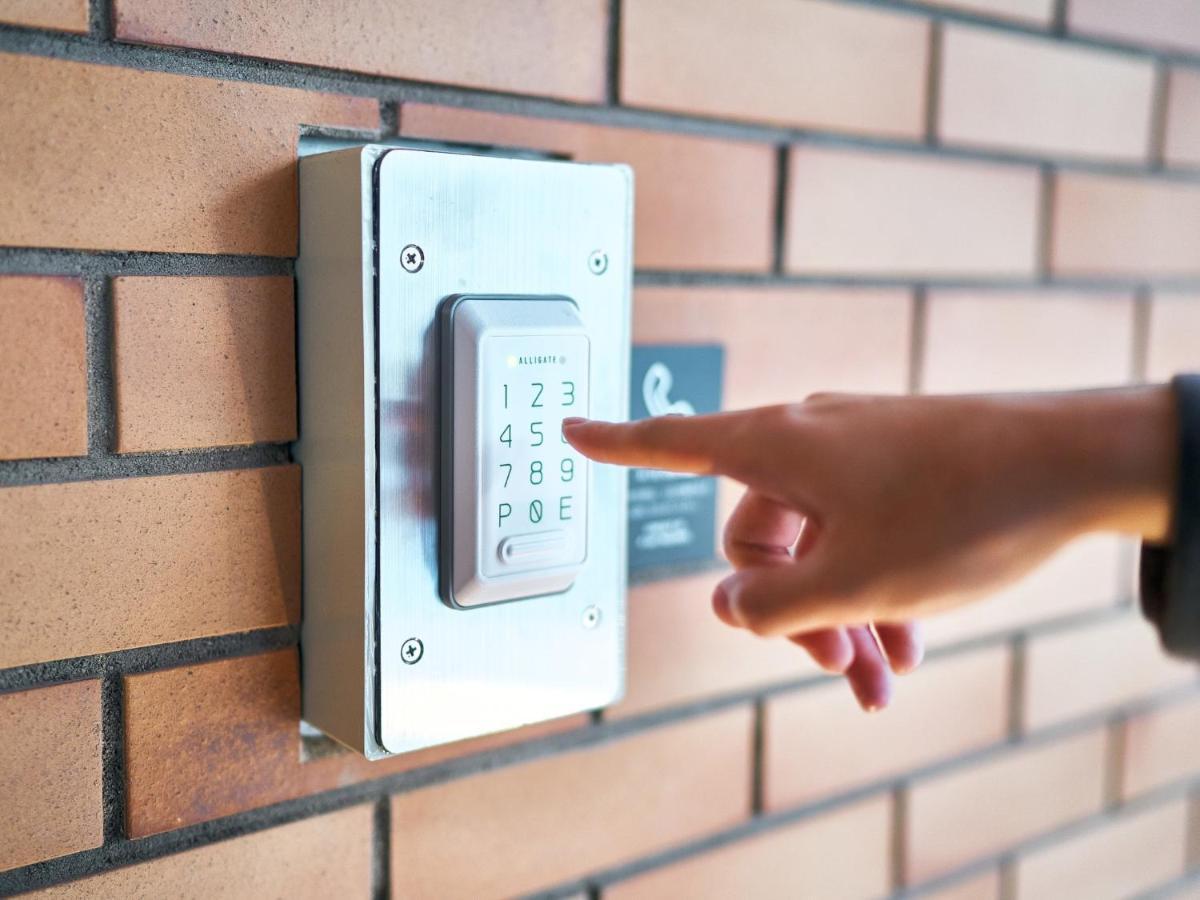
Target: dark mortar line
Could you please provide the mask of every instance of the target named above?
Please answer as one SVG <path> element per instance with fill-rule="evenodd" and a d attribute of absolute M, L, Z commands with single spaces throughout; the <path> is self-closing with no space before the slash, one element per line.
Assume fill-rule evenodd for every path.
<path fill-rule="evenodd" d="M 1115 809 L 1124 805 L 1122 787 L 1126 750 L 1128 714 L 1118 713 L 1110 717 L 1106 727 L 1105 752 L 1102 791 L 1103 802 L 1106 809 Z"/>
<path fill-rule="evenodd" d="M 1008 678 L 1008 705 L 1006 719 L 1006 732 L 1011 740 L 1019 739 L 1024 730 L 1025 710 L 1026 705 L 1028 638 L 1023 634 L 1016 634 L 1010 642 L 1010 654 Z"/>
<path fill-rule="evenodd" d="M 1147 153 L 1150 169 L 1157 171 L 1162 170 L 1166 167 L 1165 146 L 1167 132 L 1170 89 L 1171 81 L 1169 67 L 1160 61 L 1155 67 L 1154 81 L 1148 139 Z"/>
<path fill-rule="evenodd" d="M 1057 291 L 1111 293 L 1120 291 L 1131 292 L 1146 285 L 1162 291 L 1193 292 L 1200 289 L 1200 275 L 1192 277 L 1165 276 L 1160 278 L 1151 277 L 1083 276 L 1057 277 L 1046 280 L 1039 276 L 968 276 L 942 277 L 920 274 L 886 273 L 875 275 L 820 273 L 805 275 L 758 272 L 719 272 L 642 269 L 635 271 L 634 287 L 691 287 L 786 288 L 888 288 L 910 290 L 923 286 L 929 291 L 947 290 L 1012 291 Z"/>
<path fill-rule="evenodd" d="M 1142 286 L 1135 291 L 1133 310 L 1133 345 L 1130 363 L 1130 380 L 1135 383 L 1145 383 L 1148 377 L 1149 345 L 1152 314 L 1152 292 L 1148 287 Z"/>
<path fill-rule="evenodd" d="M 605 95 L 608 105 L 617 106 L 620 102 L 621 68 L 622 50 L 621 46 L 622 26 L 622 0 L 611 0 L 608 4 L 608 19 L 606 37 L 606 50 Z"/>
<path fill-rule="evenodd" d="M 116 423 L 114 378 L 113 313 L 111 282 L 107 277 L 100 275 L 89 275 L 84 277 L 85 328 L 86 344 L 87 440 L 88 458 L 95 460 L 109 455 L 115 446 Z"/>
<path fill-rule="evenodd" d="M 924 141 L 931 146 L 939 146 L 938 125 L 940 116 L 943 51 L 943 27 L 941 22 L 935 20 L 930 27 L 928 39 L 928 58 L 926 68 L 924 123 Z"/>
<path fill-rule="evenodd" d="M 751 759 L 749 789 L 750 810 L 751 816 L 756 817 L 763 815 L 765 810 L 766 750 L 767 718 L 767 704 L 764 698 L 758 697 L 752 701 L 753 714 L 751 741 Z"/>
<path fill-rule="evenodd" d="M 370 143 L 395 136 L 387 133 L 386 126 L 383 117 L 383 106 L 396 106 L 395 102 L 379 98 L 378 103 L 380 122 L 380 127 L 368 129 L 313 125 L 301 123 L 298 127 L 299 137 L 322 137 L 340 140 Z"/>
<path fill-rule="evenodd" d="M 88 423 L 88 456 L 94 458 L 106 455 L 112 449 L 115 430 L 115 416 L 113 406 L 113 312 L 112 295 L 107 278 L 100 275 L 91 275 L 83 277 L 84 332 L 84 356 L 85 388 L 88 401 L 86 416 Z"/>
<path fill-rule="evenodd" d="M 102 728 L 101 777 L 101 789 L 104 844 L 110 844 L 124 840 L 126 836 L 125 748 L 124 743 L 125 719 L 124 683 L 120 671 L 115 668 L 106 669 L 101 678 L 101 722 Z"/>
<path fill-rule="evenodd" d="M 999 882 L 998 887 L 998 900 L 1017 900 L 1017 871 L 1016 858 L 1011 854 L 1004 854 L 996 864 L 997 873 Z"/>
<path fill-rule="evenodd" d="M 217 636 L 205 637 L 0 669 L 0 693 L 27 690 L 65 682 L 99 677 L 110 667 L 127 675 L 270 651 L 298 644 L 299 627 L 288 625 Z M 591 721 L 618 737 L 648 730 L 737 706 L 811 689 L 830 683 L 831 677 L 817 674 L 720 694 L 683 704 L 616 719 L 605 717 L 602 710 L 591 711 Z M 1016 637 L 1050 635 L 1102 623 L 1131 614 L 1127 609 L 1114 606 L 1082 611 L 1020 628 L 977 635 L 930 649 L 925 657 L 930 663 L 1009 643 Z"/>
<path fill-rule="evenodd" d="M 112 0 L 88 0 L 88 35 L 92 40 L 102 42 L 111 41 L 115 33 L 115 22 L 112 4 Z"/>
<path fill-rule="evenodd" d="M 1058 38 L 1064 38 L 1068 37 L 1068 4 L 1069 0 L 1054 0 L 1052 12 L 1050 30 L 1052 35 Z"/>
<path fill-rule="evenodd" d="M 0 50 L 126 68 L 363 96 L 406 102 L 420 102 L 503 113 L 774 144 L 785 142 L 895 152 L 1028 167 L 1046 163 L 1047 157 L 1025 152 L 941 144 L 933 146 L 915 140 L 729 120 L 711 116 L 566 100 L 443 85 L 236 56 L 211 51 L 98 42 L 88 37 L 0 25 Z M 1200 183 L 1200 171 L 1186 169 L 1157 171 L 1143 165 L 1062 154 L 1051 158 L 1058 167 L 1079 171 Z M 1138 54 L 1142 57 L 1168 59 L 1162 54 Z M 873 3 L 877 0 L 846 0 Z"/>
<path fill-rule="evenodd" d="M 299 627 L 288 625 L 218 636 L 206 637 L 41 663 L 36 663 L 0 669 L 0 694 L 49 686 L 79 680 L 129 675 L 201 664 L 229 658 L 269 652 L 294 646 L 298 643 Z"/>
<path fill-rule="evenodd" d="M 0 272 L 7 274 L 30 274 L 89 277 L 150 276 L 293 276 L 293 259 L 271 257 L 218 254 L 174 253 L 143 251 L 90 251 L 50 248 L 18 247 L 0 247 Z"/>
<path fill-rule="evenodd" d="M 918 284 L 912 292 L 910 315 L 910 330 L 907 363 L 908 367 L 906 388 L 910 394 L 919 394 L 923 391 L 924 372 L 927 338 L 928 310 L 928 290 L 924 284 Z"/>
<path fill-rule="evenodd" d="M 1200 862 L 1200 785 L 1193 788 L 1189 795 L 1186 803 L 1185 818 L 1185 832 L 1184 863 L 1186 869 L 1194 869 Z"/>
<path fill-rule="evenodd" d="M 381 100 L 379 113 L 380 117 L 380 137 L 394 138 L 399 136 L 400 124 L 400 112 L 399 103 L 393 100 Z"/>
<path fill-rule="evenodd" d="M 384 796 L 377 799 L 374 806 L 372 818 L 372 852 L 371 895 L 374 900 L 389 900 L 391 892 L 391 806 L 389 797 Z"/>
<path fill-rule="evenodd" d="M 290 462 L 289 446 L 285 444 L 260 444 L 256 445 L 176 451 L 47 459 L 0 461 L 0 488 L 151 476 L 204 473 L 285 465 Z"/>
<path fill-rule="evenodd" d="M 1053 254 L 1055 203 L 1057 186 L 1055 169 L 1049 165 L 1044 165 L 1039 168 L 1038 183 L 1038 197 L 1035 227 L 1035 243 L 1034 248 L 1035 270 L 1042 283 L 1049 283 L 1053 278 Z"/>
<path fill-rule="evenodd" d="M 966 276 L 944 277 L 905 273 L 859 274 L 819 273 L 809 275 L 774 272 L 640 269 L 635 272 L 636 286 L 841 287 L 901 288 L 910 290 L 920 286 L 948 290 L 1051 290 L 1107 292 L 1145 288 L 1181 291 L 1200 291 L 1200 272 L 1195 276 L 1111 276 L 1100 273 L 1088 276 L 1053 277 L 1048 281 L 1039 276 Z M 294 276 L 293 258 L 133 251 L 84 251 L 52 248 L 0 247 L 0 274 L 27 274 L 59 276 L 193 276 L 197 277 L 272 276 Z"/>
<path fill-rule="evenodd" d="M 892 802 L 890 812 L 889 864 L 891 888 L 893 892 L 903 889 L 909 882 L 907 863 L 909 788 L 907 780 L 902 780 L 894 786 L 892 793 Z"/>
<path fill-rule="evenodd" d="M 776 147 L 775 170 L 775 181 L 772 218 L 772 258 L 770 272 L 771 277 L 784 277 L 786 269 L 788 215 L 788 197 L 790 189 L 790 150 L 788 145 L 782 143 Z"/>

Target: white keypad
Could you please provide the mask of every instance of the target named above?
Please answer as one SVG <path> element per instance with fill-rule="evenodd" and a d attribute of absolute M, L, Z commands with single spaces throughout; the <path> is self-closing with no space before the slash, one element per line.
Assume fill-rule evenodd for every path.
<path fill-rule="evenodd" d="M 447 355 L 446 382 L 451 394 L 443 425 L 450 425 L 444 496 L 443 544 L 452 547 L 452 580 L 446 599 L 454 606 L 471 606 L 562 592 L 568 587 L 587 558 L 589 487 L 588 462 L 562 438 L 562 419 L 589 413 L 590 342 L 575 304 L 567 298 L 461 297 L 444 312 L 443 350 Z"/>

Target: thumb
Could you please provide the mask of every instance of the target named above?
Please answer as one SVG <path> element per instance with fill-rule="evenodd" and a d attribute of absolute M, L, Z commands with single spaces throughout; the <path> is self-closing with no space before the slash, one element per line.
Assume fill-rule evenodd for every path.
<path fill-rule="evenodd" d="M 791 564 L 750 567 L 741 570 L 725 578 L 714 591 L 714 604 L 717 614 L 725 621 L 743 627 L 760 636 L 781 636 L 857 623 L 871 620 L 853 602 L 836 594 L 818 556 L 810 555 Z"/>

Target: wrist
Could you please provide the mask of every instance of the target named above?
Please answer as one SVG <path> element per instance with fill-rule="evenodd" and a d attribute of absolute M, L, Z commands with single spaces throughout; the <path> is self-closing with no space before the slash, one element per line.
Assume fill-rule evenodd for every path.
<path fill-rule="evenodd" d="M 1047 395 L 1043 401 L 1035 400 L 1029 415 L 1053 464 L 1054 475 L 1065 492 L 1065 515 L 1076 532 L 1111 531 L 1134 535 L 1151 542 L 1161 542 L 1169 538 L 1177 462 L 1177 415 L 1172 391 L 1166 384 L 1132 388 Z"/>

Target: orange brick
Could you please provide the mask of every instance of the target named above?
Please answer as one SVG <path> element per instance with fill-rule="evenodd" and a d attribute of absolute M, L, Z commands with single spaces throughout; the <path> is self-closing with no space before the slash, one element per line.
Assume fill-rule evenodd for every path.
<path fill-rule="evenodd" d="M 396 796 L 392 808 L 391 872 L 402 873 L 403 896 L 462 898 L 512 896 L 547 887 L 594 870 L 653 853 L 740 823 L 749 813 L 750 714 L 747 708 L 738 708 L 588 749 L 486 773 Z"/>
<path fill-rule="evenodd" d="M 1101 810 L 1104 773 L 1105 743 L 1103 732 L 1095 731 L 1046 745 L 1014 749 L 972 766 L 916 782 L 910 790 L 907 859 L 909 877 L 918 882 Z"/>
<path fill-rule="evenodd" d="M 788 188 L 785 245 L 787 270 L 794 273 L 918 275 L 1029 275 L 1034 272 L 1039 181 L 1033 168 L 936 159 L 917 154 L 881 153 L 802 146 L 792 149 Z"/>
<path fill-rule="evenodd" d="M 0 458 L 81 456 L 87 454 L 87 396 L 83 297 L 81 284 L 75 279 L 42 277 L 0 277 Z"/>
<path fill-rule="evenodd" d="M 117 0 L 116 31 L 120 40 L 183 46 L 455 85 L 595 101 L 604 100 L 608 4 L 603 0 L 567 3 L 545 3 L 538 0 L 377 0 L 348 4 L 332 0 L 273 0 L 268 3 L 234 0 L 200 16 L 187 0 Z"/>
<path fill-rule="evenodd" d="M 962 26 L 947 26 L 943 33 L 938 133 L 945 142 L 1071 156 L 1095 156 L 1136 161 L 1144 160 L 1148 152 L 1155 69 L 1149 60 L 1027 36 Z"/>
<path fill-rule="evenodd" d="M 1071 389 L 1126 383 L 1132 372 L 1134 308 L 1130 295 L 1056 292 L 976 292 L 934 291 L 929 295 L 921 385 L 929 393 Z"/>
<path fill-rule="evenodd" d="M 1067 6 L 1067 20 L 1070 31 L 1107 37 L 1139 44 L 1160 45 L 1195 52 L 1200 50 L 1200 7 L 1192 0 L 1156 0 L 1152 3 L 1146 3 L 1142 0 L 1072 0 Z"/>
<path fill-rule="evenodd" d="M 692 857 L 605 888 L 605 900 L 655 900 L 683 896 L 692 900 L 725 900 L 732 897 L 773 898 L 822 897 L 857 898 L 881 897 L 889 892 L 890 803 L 887 797 L 879 797 L 730 844 L 696 857 Z"/>
<path fill-rule="evenodd" d="M 897 290 L 813 289 L 781 290 L 693 288 L 639 288 L 634 298 L 633 329 L 634 343 L 720 343 L 725 347 L 724 407 L 732 409 L 803 400 L 807 394 L 821 390 L 902 394 L 907 386 L 911 307 L 909 292 Z"/>
<path fill-rule="evenodd" d="M 923 892 L 919 895 L 925 900 L 1001 900 L 1001 883 L 998 871 L 992 871 L 955 883 L 948 887 L 930 892 Z"/>
<path fill-rule="evenodd" d="M 86 33 L 89 29 L 88 0 L 0 0 L 0 22 L 35 28 L 42 28 Z"/>
<path fill-rule="evenodd" d="M 237 278 L 147 277 L 114 280 L 114 320 L 117 450 L 128 452 L 290 440 L 296 436 L 295 342 L 293 281 L 286 277 Z"/>
<path fill-rule="evenodd" d="M 298 661 L 293 649 L 126 677 L 126 754 L 128 825 L 131 837 L 140 837 L 325 790 L 584 725 L 588 718 L 577 716 L 371 763 L 353 752 L 336 753 L 303 763 L 298 728 L 301 714 Z"/>
<path fill-rule="evenodd" d="M 403 136 L 536 149 L 562 154 L 587 162 L 627 162 L 635 170 L 635 252 L 637 265 L 641 268 L 762 271 L 771 265 L 775 171 L 774 148 L 767 145 L 534 118 L 517 117 L 463 109 L 407 103 L 401 109 L 401 132 Z"/>
<path fill-rule="evenodd" d="M 762 640 L 745 631 L 724 625 L 712 614 L 710 602 L 713 587 L 728 572 L 716 571 L 688 577 L 649 583 L 631 588 L 628 604 L 627 691 L 622 702 L 606 710 L 606 716 L 621 717 L 668 705 L 753 687 L 760 684 L 816 675 L 818 670 L 803 650 L 784 640 Z"/>
<path fill-rule="evenodd" d="M 768 700 L 764 757 L 766 805 L 771 809 L 783 809 L 953 756 L 1003 739 L 1006 734 L 1010 664 L 1008 648 L 994 647 L 930 663 L 898 681 L 892 706 L 876 714 L 862 713 L 841 680 Z"/>
<path fill-rule="evenodd" d="M 928 620 L 926 628 L 927 640 L 935 646 L 983 634 L 1017 628 L 1087 610 L 1113 606 L 1117 601 L 1133 597 L 1133 585 L 1128 583 L 1125 560 L 1133 548 L 1131 542 L 1114 535 L 1096 534 L 1084 536 L 1068 544 L 1028 574 L 981 601 L 974 602 Z"/>
<path fill-rule="evenodd" d="M 1147 362 L 1147 378 L 1151 381 L 1165 381 L 1175 374 L 1200 370 L 1200 294 L 1155 293 L 1150 309 Z"/>
<path fill-rule="evenodd" d="M 0 696 L 0 734 L 5 735 L 5 752 L 0 757 L 0 796 L 4 797 L 5 815 L 0 818 L 0 871 L 99 846 L 102 842 L 100 697 L 98 681 L 85 681 Z"/>
<path fill-rule="evenodd" d="M 1200 186 L 1175 181 L 1059 172 L 1054 193 L 1054 218 L 1051 260 L 1053 271 L 1059 275 L 1135 275 L 1140 274 L 1183 275 L 1200 273 L 1200 256 L 1195 252 L 1196 238 L 1200 233 Z"/>
<path fill-rule="evenodd" d="M 1167 117 L 1164 151 L 1165 161 L 1171 166 L 1200 166 L 1200 72 L 1193 69 L 1177 68 L 1171 70 L 1169 79 Z"/>
<path fill-rule="evenodd" d="M 1195 680 L 1195 666 L 1167 657 L 1160 648 L 1153 628 L 1138 617 L 1131 615 L 1111 622 L 1039 636 L 1029 641 L 1026 655 L 1024 721 L 1026 728 L 1038 728 L 1058 721 L 1082 716 Z"/>
<path fill-rule="evenodd" d="M 370 807 L 358 806 L 190 850 L 38 892 L 35 896 L 58 898 L 127 897 L 260 897 L 317 898 L 370 896 L 372 813 Z"/>
<path fill-rule="evenodd" d="M 1016 867 L 1016 895 L 1020 900 L 1051 897 L 1086 897 L 1090 900 L 1116 900 L 1137 895 L 1184 874 L 1187 809 L 1184 801 L 1178 800 L 1161 806 L 1123 816 L 1049 847 L 1019 858 Z"/>
<path fill-rule="evenodd" d="M 621 28 L 621 98 L 624 103 L 683 112 L 914 138 L 922 134 L 929 25 L 923 18 L 826 2 L 794 2 L 790 0 L 743 0 L 742 4 L 697 4 L 688 0 L 634 0 L 623 5 Z"/>
<path fill-rule="evenodd" d="M 0 596 L 6 597 L 6 628 L 0 630 L 0 667 L 17 665 L 297 622 L 299 611 L 299 469 L 290 467 L 8 488 L 0 492 Z"/>
<path fill-rule="evenodd" d="M 12 86 L 0 111 L 0 169 L 18 174 L 0 195 L 0 245 L 292 256 L 297 249 L 296 148 L 300 123 L 368 129 L 378 127 L 378 104 L 374 100 L 304 92 L 299 90 L 79 63 L 41 57 L 0 54 L 0 83 Z"/>
<path fill-rule="evenodd" d="M 1200 768 L 1194 749 L 1200 742 L 1200 701 L 1193 700 L 1146 712 L 1129 718 L 1125 724 L 1124 763 L 1122 782 L 1122 797 L 1129 798 L 1161 786 L 1193 776 Z"/>
<path fill-rule="evenodd" d="M 1042 25 L 1050 24 L 1053 14 L 1054 0 L 925 0 L 926 4 L 971 13 L 1021 21 Z"/>

